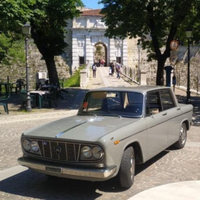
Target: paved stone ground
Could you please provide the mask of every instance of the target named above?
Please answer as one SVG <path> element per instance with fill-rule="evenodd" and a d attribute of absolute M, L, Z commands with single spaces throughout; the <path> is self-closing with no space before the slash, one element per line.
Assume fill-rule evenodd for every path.
<path fill-rule="evenodd" d="M 21 156 L 20 137 L 22 132 L 32 127 L 40 125 L 65 117 L 75 114 L 86 90 L 81 90 L 78 88 L 68 90 L 69 92 L 63 100 L 59 100 L 59 104 L 57 108 L 33 109 L 33 112 L 27 113 L 20 111 L 20 102 L 17 96 L 9 103 L 10 113 L 8 116 L 1 109 L 0 122 L 0 200 L 38 200 L 42 199 L 51 200 L 69 199 L 78 200 L 83 199 L 92 200 L 96 199 L 101 200 L 114 200 L 119 199 L 125 200 L 144 190 L 168 183 L 173 183 L 181 181 L 200 180 L 200 133 L 199 124 L 200 118 L 199 97 L 192 93 L 192 103 L 194 106 L 194 123 L 191 129 L 188 133 L 188 141 L 186 147 L 181 150 L 177 150 L 169 149 L 161 153 L 146 163 L 137 167 L 134 186 L 127 190 L 121 190 L 117 183 L 116 178 L 105 182 L 91 182 L 71 180 L 67 179 L 51 178 L 19 166 L 16 159 Z M 90 84 L 93 88 L 102 86 L 105 78 L 108 84 L 118 85 L 124 84 L 122 80 L 116 80 L 116 77 L 108 77 L 106 73 L 106 69 L 99 69 L 97 75 L 96 79 L 90 78 Z M 180 102 L 185 102 L 185 92 L 178 89 L 175 92 Z"/>

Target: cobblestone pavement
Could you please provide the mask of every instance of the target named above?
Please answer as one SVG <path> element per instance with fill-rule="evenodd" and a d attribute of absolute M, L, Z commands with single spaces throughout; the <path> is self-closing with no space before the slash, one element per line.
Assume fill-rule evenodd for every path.
<path fill-rule="evenodd" d="M 80 181 L 65 179 L 48 177 L 45 175 L 34 172 L 18 165 L 17 158 L 21 156 L 20 137 L 22 132 L 32 127 L 40 125 L 65 117 L 76 114 L 78 105 L 80 103 L 85 91 L 81 94 L 77 92 L 75 96 L 66 98 L 67 105 L 61 104 L 58 109 L 43 109 L 35 111 L 31 113 L 23 113 L 15 110 L 19 105 L 13 106 L 13 111 L 11 108 L 11 114 L 7 115 L 2 113 L 0 116 L 0 200 L 38 200 L 42 199 L 47 200 L 58 200 L 62 199 L 69 200 L 85 200 L 83 199 L 92 200 L 96 199 L 99 200 L 126 200 L 131 197 L 140 192 L 160 185 L 182 181 L 196 180 L 200 180 L 200 151 L 199 102 L 199 97 L 192 94 L 192 103 L 194 106 L 194 123 L 191 129 L 188 133 L 188 140 L 184 149 L 180 150 L 169 149 L 161 153 L 146 163 L 137 167 L 134 186 L 127 190 L 121 190 L 117 183 L 116 178 L 105 182 L 94 182 Z M 105 74 L 99 68 L 98 72 L 99 78 L 90 80 L 92 85 L 101 86 L 102 84 L 100 73 Z M 180 102 L 185 100 L 185 93 L 177 89 L 176 92 Z M 117 81 L 113 78 L 112 76 L 113 81 Z"/>

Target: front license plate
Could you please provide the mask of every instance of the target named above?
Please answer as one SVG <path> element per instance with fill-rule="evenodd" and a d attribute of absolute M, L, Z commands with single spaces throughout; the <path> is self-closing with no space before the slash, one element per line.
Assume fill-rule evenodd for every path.
<path fill-rule="evenodd" d="M 59 173 L 61 173 L 61 168 L 51 167 L 46 167 L 46 171 L 54 172 Z"/>

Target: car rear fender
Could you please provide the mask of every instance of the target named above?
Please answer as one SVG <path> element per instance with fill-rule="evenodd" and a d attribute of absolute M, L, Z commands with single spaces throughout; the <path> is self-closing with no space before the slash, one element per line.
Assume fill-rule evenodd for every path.
<path fill-rule="evenodd" d="M 181 124 L 185 123 L 186 125 L 187 130 L 189 130 L 191 125 L 187 119 L 184 119 L 181 123 Z"/>

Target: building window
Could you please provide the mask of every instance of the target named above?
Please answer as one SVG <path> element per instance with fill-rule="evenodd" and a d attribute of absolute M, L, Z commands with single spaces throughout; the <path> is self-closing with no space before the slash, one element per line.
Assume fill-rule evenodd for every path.
<path fill-rule="evenodd" d="M 121 65 L 121 57 L 116 57 L 116 62 L 120 63 Z"/>
<path fill-rule="evenodd" d="M 79 65 L 81 65 L 85 64 L 85 60 L 84 57 L 80 56 L 79 59 Z"/>

